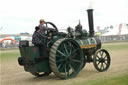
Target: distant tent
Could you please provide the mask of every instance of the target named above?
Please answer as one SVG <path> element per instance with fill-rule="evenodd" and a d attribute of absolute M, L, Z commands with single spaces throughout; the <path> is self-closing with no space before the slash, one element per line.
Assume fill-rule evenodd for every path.
<path fill-rule="evenodd" d="M 0 43 L 4 42 L 6 40 L 10 40 L 14 42 L 16 45 L 17 43 L 17 41 L 11 38 L 5 38 L 1 40 Z"/>
<path fill-rule="evenodd" d="M 126 26 L 124 25 L 126 24 L 120 24 L 117 26 L 113 26 L 113 29 L 110 29 L 109 32 L 108 32 L 104 34 L 103 35 L 103 36 L 114 35 L 121 35 L 128 34 L 128 30 Z"/>

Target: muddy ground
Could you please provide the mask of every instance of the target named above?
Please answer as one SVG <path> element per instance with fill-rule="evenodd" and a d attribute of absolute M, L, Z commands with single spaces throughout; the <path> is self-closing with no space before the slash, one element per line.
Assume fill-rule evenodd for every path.
<path fill-rule="evenodd" d="M 108 70 L 104 72 L 97 72 L 94 67 L 92 63 L 88 64 L 87 63 L 83 70 L 79 73 L 77 77 L 70 79 L 66 80 L 62 80 L 54 75 L 53 73 L 46 77 L 43 77 L 39 78 L 35 77 L 29 73 L 24 71 L 24 68 L 18 65 L 17 60 L 10 61 L 6 62 L 1 62 L 0 66 L 1 71 L 0 75 L 1 79 L 0 78 L 1 82 L 0 85 L 71 85 L 75 83 L 85 81 L 99 79 L 108 77 L 117 76 L 122 74 L 128 72 L 128 50 L 124 50 L 126 49 L 122 50 L 110 51 L 109 52 L 111 56 L 111 65 L 109 69 L 110 70 Z"/>

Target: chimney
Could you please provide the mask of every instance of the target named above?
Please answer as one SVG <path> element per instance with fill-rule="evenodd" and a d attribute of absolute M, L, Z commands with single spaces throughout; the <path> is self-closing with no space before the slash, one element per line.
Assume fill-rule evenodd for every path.
<path fill-rule="evenodd" d="M 94 32 L 93 19 L 93 9 L 88 9 L 87 11 L 88 15 L 88 19 L 89 27 L 89 36 L 92 37 L 94 36 Z"/>

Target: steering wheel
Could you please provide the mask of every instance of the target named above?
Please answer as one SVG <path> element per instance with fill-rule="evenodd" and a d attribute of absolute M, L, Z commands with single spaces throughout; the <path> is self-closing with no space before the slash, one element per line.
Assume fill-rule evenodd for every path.
<path fill-rule="evenodd" d="M 53 37 L 54 32 L 55 34 L 58 33 L 58 29 L 55 24 L 54 24 L 51 22 L 45 22 L 46 27 L 48 27 L 48 25 L 50 25 L 56 30 L 52 31 L 54 30 L 47 30 L 47 36 L 51 37 L 52 39 Z M 50 39 L 47 44 L 47 48 L 48 47 L 50 43 Z"/>
<path fill-rule="evenodd" d="M 57 29 L 56 25 L 51 22 L 45 22 L 47 28 L 48 26 L 48 24 L 52 26 L 55 30 L 57 33 L 58 31 L 58 27 Z"/>

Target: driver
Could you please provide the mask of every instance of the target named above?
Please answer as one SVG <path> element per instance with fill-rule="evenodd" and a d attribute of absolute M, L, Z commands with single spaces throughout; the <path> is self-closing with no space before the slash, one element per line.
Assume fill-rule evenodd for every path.
<path fill-rule="evenodd" d="M 39 26 L 40 30 L 40 33 L 45 35 L 46 33 L 47 35 L 47 30 L 54 30 L 51 28 L 47 28 L 49 27 L 44 26 L 45 22 L 44 19 L 40 19 L 39 24 L 40 22 Z M 50 38 L 50 37 L 49 36 L 49 38 Z"/>

